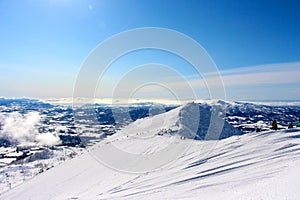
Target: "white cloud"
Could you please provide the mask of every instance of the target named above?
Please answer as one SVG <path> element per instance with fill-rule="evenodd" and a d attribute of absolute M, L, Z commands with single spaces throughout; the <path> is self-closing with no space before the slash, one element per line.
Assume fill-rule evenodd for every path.
<path fill-rule="evenodd" d="M 194 89 L 197 94 L 198 98 L 222 98 L 223 88 L 229 96 L 237 100 L 244 99 L 295 99 L 300 99 L 300 94 L 297 89 L 300 85 L 300 62 L 287 63 L 263 65 L 225 70 L 219 72 L 202 74 L 205 79 L 196 74 L 191 76 L 185 77 L 175 73 L 162 67 L 155 70 L 149 70 L 141 69 L 139 73 L 133 73 L 129 76 L 128 74 L 122 81 L 118 79 L 103 79 L 104 83 L 100 83 L 94 97 L 109 99 L 113 98 L 115 91 L 115 85 L 121 86 L 117 92 L 120 95 L 115 98 L 132 98 L 130 95 L 135 89 L 142 86 L 145 82 L 148 83 L 154 82 L 159 83 L 155 87 L 151 85 L 138 90 L 134 98 L 170 99 L 175 97 L 169 91 L 173 92 L 176 96 L 183 97 L 187 99 L 194 99 L 191 89 Z M 223 79 L 223 85 L 220 81 L 219 76 Z M 217 95 L 210 96 L 213 92 Z M 268 92 L 276 90 L 276 93 Z M 105 101 L 102 99 L 101 102 Z"/>
<path fill-rule="evenodd" d="M 257 66 L 240 68 L 221 71 L 218 73 L 213 73 L 203 74 L 204 79 L 197 75 L 189 76 L 189 82 L 193 89 L 199 92 L 207 91 L 206 95 L 213 92 L 218 95 L 224 91 L 229 95 L 231 99 L 281 99 L 300 99 L 299 93 L 294 92 L 296 91 L 290 85 L 300 84 L 300 62 L 291 63 L 275 64 Z M 174 81 L 167 84 L 173 88 L 185 90 L 187 85 L 186 82 Z M 202 98 L 208 98 L 202 95 L 198 95 Z M 221 76 L 223 83 L 219 81 Z"/>
<path fill-rule="evenodd" d="M 59 137 L 56 136 L 49 132 L 41 134 L 39 134 L 36 136 L 36 140 L 39 144 L 47 146 L 52 146 L 60 143 L 60 141 Z"/>
<path fill-rule="evenodd" d="M 60 140 L 59 140 L 58 136 L 51 134 L 53 133 L 40 134 L 38 131 L 37 126 L 40 122 L 40 114 L 37 112 L 30 112 L 23 115 L 17 112 L 12 112 L 14 113 L 9 113 L 0 115 L 1 128 L 0 133 L 0 137 L 3 137 L 14 143 L 19 144 L 30 144 L 49 145 L 49 146 L 53 145 L 58 144 Z"/>
<path fill-rule="evenodd" d="M 223 80 L 225 87 L 232 86 L 252 85 L 271 84 L 283 84 L 296 83 L 300 83 L 300 63 L 296 63 L 272 64 L 268 65 L 240 68 L 221 71 L 220 70 L 220 74 Z M 205 81 L 212 87 L 220 87 L 216 84 L 217 82 L 218 74 L 209 74 L 205 76 L 208 77 Z M 201 79 L 193 79 L 190 81 L 193 86 L 200 87 L 206 87 L 204 80 Z M 173 84 L 178 84 L 177 82 Z"/>

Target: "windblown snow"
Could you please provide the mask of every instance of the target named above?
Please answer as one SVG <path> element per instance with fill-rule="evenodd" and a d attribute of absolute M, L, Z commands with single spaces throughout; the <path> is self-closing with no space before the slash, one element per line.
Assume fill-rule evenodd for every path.
<path fill-rule="evenodd" d="M 204 107 L 200 107 L 196 104 L 191 103 L 162 114 L 138 120 L 90 148 L 87 152 L 46 171 L 3 194 L 0 199 L 206 199 L 250 199 L 300 199 L 300 182 L 298 181 L 300 173 L 300 129 L 289 129 L 278 131 L 268 131 L 243 134 L 221 118 L 222 111 Z M 220 123 L 225 125 L 220 127 Z"/>

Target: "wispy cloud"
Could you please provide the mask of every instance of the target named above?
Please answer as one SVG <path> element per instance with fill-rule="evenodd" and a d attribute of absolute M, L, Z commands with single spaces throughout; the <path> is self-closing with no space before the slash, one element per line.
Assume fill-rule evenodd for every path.
<path fill-rule="evenodd" d="M 222 79 L 225 87 L 232 86 L 252 85 L 271 84 L 283 84 L 296 83 L 300 83 L 300 62 L 296 62 L 294 63 L 273 64 L 239 68 L 221 71 L 219 73 L 213 73 L 205 74 L 206 79 L 204 80 L 198 77 L 194 76 L 190 77 L 190 82 L 193 86 L 198 87 L 206 87 L 205 81 L 211 87 L 221 86 L 216 84 L 219 75 Z M 180 85 L 180 83 L 172 83 L 176 84 Z"/>
<path fill-rule="evenodd" d="M 202 89 L 207 88 L 206 82 L 208 84 L 210 89 L 224 88 L 227 96 L 229 99 L 240 100 L 253 100 L 257 99 L 264 100 L 300 100 L 300 93 L 296 91 L 300 84 L 300 62 L 294 62 L 296 63 L 291 63 L 273 64 L 249 67 L 233 69 L 222 71 L 220 71 L 220 75 L 223 81 L 224 85 L 217 84 L 217 80 L 218 78 L 217 74 L 209 74 L 205 80 L 201 79 L 190 79 L 190 84 L 195 88 Z"/>
<path fill-rule="evenodd" d="M 224 98 L 224 89 L 228 99 L 241 100 L 299 100 L 300 96 L 299 90 L 300 86 L 300 62 L 287 63 L 263 65 L 225 70 L 214 73 L 202 74 L 202 76 L 196 75 L 185 77 L 178 74 L 167 71 L 149 70 L 150 71 L 141 70 L 134 74 L 126 76 L 123 81 L 117 80 L 105 79 L 102 87 L 98 87 L 97 93 L 95 94 L 95 98 L 103 98 L 98 102 L 107 102 L 108 98 L 110 103 L 114 98 L 151 99 L 181 99 L 194 99 L 195 95 L 199 98 Z M 220 95 L 211 96 L 212 92 Z M 115 85 L 118 85 L 119 89 L 117 91 Z M 69 103 L 72 102 L 72 99 L 68 99 Z"/>
<path fill-rule="evenodd" d="M 272 64 L 226 70 L 214 73 L 202 74 L 203 79 L 198 75 L 194 75 L 189 77 L 184 81 L 174 78 L 173 81 L 169 78 L 167 83 L 164 79 L 164 84 L 169 88 L 176 88 L 176 91 L 185 91 L 189 85 L 197 92 L 200 98 L 209 98 L 209 96 L 204 96 L 210 94 L 214 89 L 214 92 L 224 90 L 232 99 L 275 99 L 300 99 L 300 94 L 296 92 L 295 85 L 300 84 L 300 62 L 296 62 L 292 63 Z M 153 93 L 155 96 L 155 91 L 149 90 L 143 92 Z M 222 81 L 219 81 L 221 77 Z M 271 93 L 277 93 L 275 95 Z M 219 97 L 222 98 L 222 95 Z M 201 94 L 198 93 L 205 93 Z"/>

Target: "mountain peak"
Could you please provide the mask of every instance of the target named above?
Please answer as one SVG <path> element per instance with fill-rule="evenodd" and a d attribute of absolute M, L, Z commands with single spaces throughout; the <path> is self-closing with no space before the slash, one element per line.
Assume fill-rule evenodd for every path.
<path fill-rule="evenodd" d="M 178 135 L 188 139 L 205 140 L 216 140 L 225 138 L 229 137 L 233 135 L 240 135 L 244 133 L 235 128 L 218 115 L 223 112 L 220 107 L 216 107 L 204 104 L 199 104 L 194 102 L 190 102 L 177 108 L 162 114 L 157 115 L 137 120 L 120 131 L 121 132 L 131 136 L 138 135 L 141 137 L 147 137 L 155 135 Z"/>
<path fill-rule="evenodd" d="M 180 124 L 182 125 L 182 129 L 179 133 L 186 137 L 191 139 L 206 140 L 210 140 L 223 139 L 229 137 L 233 135 L 240 135 L 244 133 L 235 128 L 222 118 L 221 116 L 224 112 L 220 106 L 211 106 L 203 104 L 200 104 L 192 102 L 182 106 L 180 112 Z"/>

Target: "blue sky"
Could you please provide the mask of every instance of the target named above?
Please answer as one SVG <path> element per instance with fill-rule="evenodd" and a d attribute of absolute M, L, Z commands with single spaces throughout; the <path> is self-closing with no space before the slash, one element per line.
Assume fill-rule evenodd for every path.
<path fill-rule="evenodd" d="M 1 72 L 0 87 L 0 96 L 11 97 L 32 97 L 36 98 L 67 97 L 72 96 L 73 86 L 82 63 L 91 51 L 100 43 L 109 37 L 120 32 L 136 28 L 147 27 L 160 27 L 172 29 L 188 35 L 204 47 L 216 64 L 224 77 L 227 97 L 236 100 L 268 100 L 273 99 L 300 100 L 300 77 L 297 81 L 297 75 L 300 75 L 300 14 L 300 2 L 295 0 L 279 1 L 264 0 L 250 1 L 243 0 L 239 1 L 227 0 L 221 1 L 200 0 L 196 1 L 138 1 L 90 0 L 30 0 L 18 1 L 1 0 L 0 5 L 0 68 Z M 193 76 L 194 72 L 186 62 L 165 52 L 155 51 L 142 51 L 121 59 L 113 65 L 111 71 L 107 73 L 106 79 L 113 82 L 131 67 L 145 63 L 154 62 L 167 64 L 173 67 L 193 82 L 197 82 Z M 248 81 L 262 75 L 269 77 L 269 81 Z M 152 97 L 160 98 L 157 94 L 148 93 Z M 200 84 L 196 84 L 198 90 L 204 90 Z M 280 73 L 286 77 L 278 79 Z M 106 83 L 107 90 L 112 86 Z M 295 77 L 289 78 L 289 72 Z M 198 96 L 207 99 L 207 95 Z M 244 76 L 248 79 L 237 79 Z M 236 74 L 241 76 L 232 76 Z"/>

